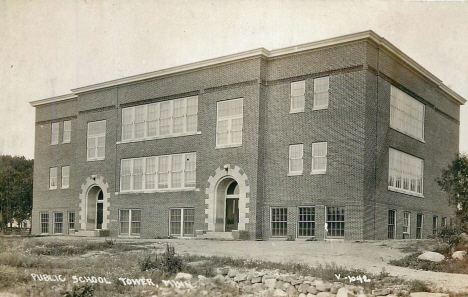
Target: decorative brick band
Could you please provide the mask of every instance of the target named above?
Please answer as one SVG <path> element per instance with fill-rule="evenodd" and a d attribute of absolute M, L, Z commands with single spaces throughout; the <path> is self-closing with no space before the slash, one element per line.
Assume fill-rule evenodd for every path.
<path fill-rule="evenodd" d="M 100 187 L 103 193 L 103 220 L 102 229 L 105 230 L 107 229 L 107 225 L 109 221 L 110 211 L 110 204 L 109 200 L 110 196 L 109 190 L 109 186 L 102 176 L 97 176 L 94 178 L 88 177 L 85 182 L 81 187 L 81 192 L 79 196 L 80 201 L 79 205 L 80 209 L 79 214 L 79 222 L 81 230 L 86 230 L 86 201 L 87 203 L 86 197 L 91 187 L 96 186 Z"/>

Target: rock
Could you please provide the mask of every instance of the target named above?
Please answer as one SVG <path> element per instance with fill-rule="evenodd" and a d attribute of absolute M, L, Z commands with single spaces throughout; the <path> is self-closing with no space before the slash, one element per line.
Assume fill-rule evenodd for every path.
<path fill-rule="evenodd" d="M 247 276 L 245 273 L 241 273 L 237 274 L 234 278 L 234 281 L 238 282 L 245 281 Z"/>
<path fill-rule="evenodd" d="M 337 290 L 337 294 L 336 297 L 353 297 L 355 296 L 353 291 L 348 290 L 350 289 L 345 288 L 341 288 Z"/>
<path fill-rule="evenodd" d="M 367 295 L 362 293 L 361 293 L 356 296 L 357 297 L 367 297 Z"/>
<path fill-rule="evenodd" d="M 216 283 L 220 283 L 224 282 L 225 279 L 223 275 L 220 274 L 216 275 L 214 278 L 213 276 L 213 281 L 218 282 Z"/>
<path fill-rule="evenodd" d="M 253 287 L 250 285 L 245 285 L 242 289 L 244 293 L 248 293 L 249 294 L 253 292 Z"/>
<path fill-rule="evenodd" d="M 264 284 L 266 280 L 269 279 L 276 279 L 276 277 L 274 276 L 269 275 L 265 275 L 262 277 L 262 281 Z"/>
<path fill-rule="evenodd" d="M 372 295 L 379 296 L 385 296 L 389 294 L 389 293 L 388 289 L 374 289 L 376 290 L 372 290 Z"/>
<path fill-rule="evenodd" d="M 220 274 L 224 276 L 228 274 L 229 270 L 229 268 L 227 267 L 223 267 L 225 268 L 218 268 L 216 272 L 218 273 L 216 274 Z"/>
<path fill-rule="evenodd" d="M 308 292 L 308 287 L 309 289 L 310 285 L 306 283 L 302 283 L 304 284 L 299 285 L 298 291 L 305 294 L 306 293 Z"/>
<path fill-rule="evenodd" d="M 423 260 L 427 260 L 433 262 L 437 262 L 437 263 L 442 261 L 446 258 L 441 254 L 436 252 L 426 252 L 417 257 L 419 258 L 417 259 Z"/>
<path fill-rule="evenodd" d="M 229 271 L 227 275 L 231 278 L 234 278 L 239 273 L 238 270 L 232 269 L 230 270 Z"/>
<path fill-rule="evenodd" d="M 297 288 L 296 290 L 295 286 L 291 285 L 292 286 L 289 286 L 286 290 L 287 295 L 290 296 L 296 296 L 298 293 Z"/>
<path fill-rule="evenodd" d="M 290 284 L 295 286 L 296 285 L 302 284 L 303 281 L 302 281 L 298 279 L 291 279 Z"/>
<path fill-rule="evenodd" d="M 410 293 L 410 297 L 449 297 L 449 294 L 441 293 L 436 293 L 420 292 Z"/>
<path fill-rule="evenodd" d="M 264 288 L 262 283 L 256 283 L 252 285 L 252 288 L 253 292 L 259 292 L 263 290 Z"/>
<path fill-rule="evenodd" d="M 334 297 L 335 295 L 329 292 L 321 292 L 316 295 L 318 297 Z"/>
<path fill-rule="evenodd" d="M 275 291 L 274 291 L 272 296 L 275 297 L 280 297 L 284 296 L 284 297 L 288 296 L 288 294 L 282 290 L 280 289 L 275 289 Z"/>
<path fill-rule="evenodd" d="M 202 275 L 198 275 L 197 277 L 199 280 L 206 279 L 206 277 Z"/>
<path fill-rule="evenodd" d="M 311 294 L 312 294 L 316 295 L 318 292 L 318 291 L 314 285 L 312 285 L 308 287 L 307 291 Z"/>
<path fill-rule="evenodd" d="M 285 290 L 290 286 L 291 286 L 291 284 L 286 282 L 284 282 L 282 286 L 282 289 Z"/>
<path fill-rule="evenodd" d="M 175 278 L 175 280 L 185 279 L 186 280 L 190 280 L 194 277 L 191 274 L 179 272 L 179 274 L 178 272 Z"/>
<path fill-rule="evenodd" d="M 456 251 L 452 254 L 452 258 L 455 259 L 459 260 L 463 260 L 467 253 L 466 251 Z"/>
<path fill-rule="evenodd" d="M 266 279 L 265 282 L 265 286 L 268 288 L 275 288 L 275 286 L 277 282 L 277 280 L 275 279 Z"/>
<path fill-rule="evenodd" d="M 260 277 L 254 277 L 251 279 L 251 283 L 253 284 L 257 283 L 261 283 L 262 282 L 262 278 Z"/>
<path fill-rule="evenodd" d="M 283 286 L 284 282 L 280 280 L 278 280 L 275 286 L 275 289 L 283 289 Z"/>
<path fill-rule="evenodd" d="M 300 292 L 299 297 L 306 297 L 306 294 L 302 293 L 301 294 Z"/>
<path fill-rule="evenodd" d="M 210 293 L 206 290 L 204 290 L 200 292 L 201 294 L 201 295 L 205 296 L 209 294 Z"/>
<path fill-rule="evenodd" d="M 459 236 L 462 242 L 468 242 L 468 235 L 465 233 L 461 233 Z"/>
<path fill-rule="evenodd" d="M 332 286 L 328 283 L 323 283 L 321 284 L 319 283 L 315 285 L 316 289 L 321 292 L 330 292 Z"/>
<path fill-rule="evenodd" d="M 308 292 L 307 297 L 316 297 L 316 295 L 311 293 L 309 293 Z"/>

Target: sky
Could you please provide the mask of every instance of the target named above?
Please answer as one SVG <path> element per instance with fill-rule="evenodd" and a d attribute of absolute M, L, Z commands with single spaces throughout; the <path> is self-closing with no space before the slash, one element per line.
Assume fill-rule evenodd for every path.
<path fill-rule="evenodd" d="M 198 1 L 169 1 L 65 0 L 10 1 L 0 0 L 0 153 L 34 158 L 34 133 L 35 111 L 28 102 L 36 100 L 71 93 L 70 89 L 222 56 L 262 47 L 271 50 L 368 30 L 372 30 L 389 41 L 440 79 L 448 86 L 463 97 L 468 100 L 468 1 L 368 1 L 322 0 L 230 1 L 226 0 Z M 460 150 L 468 153 L 468 107 L 461 107 Z"/>

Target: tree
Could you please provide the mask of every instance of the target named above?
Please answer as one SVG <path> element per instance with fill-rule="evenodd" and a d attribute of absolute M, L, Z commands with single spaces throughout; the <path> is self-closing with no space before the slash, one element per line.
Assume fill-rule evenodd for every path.
<path fill-rule="evenodd" d="M 33 185 L 33 160 L 28 160 L 23 157 L 14 157 L 6 155 L 0 157 L 0 226 L 3 230 L 6 225 L 16 219 L 17 222 L 21 222 L 31 216 L 32 207 Z"/>
<path fill-rule="evenodd" d="M 462 224 L 468 222 L 468 156 L 465 154 L 458 154 L 456 157 L 448 167 L 442 171 L 442 176 L 436 179 L 437 182 L 443 191 L 447 192 L 450 195 L 449 200 L 449 204 L 455 207 L 457 217 Z"/>

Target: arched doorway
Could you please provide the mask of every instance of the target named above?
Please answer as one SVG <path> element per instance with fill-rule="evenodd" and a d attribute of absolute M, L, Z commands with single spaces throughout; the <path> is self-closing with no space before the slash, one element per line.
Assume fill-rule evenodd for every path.
<path fill-rule="evenodd" d="M 104 213 L 104 195 L 102 189 L 98 186 L 92 186 L 88 191 L 86 198 L 86 230 L 90 230 L 103 229 Z"/>
<path fill-rule="evenodd" d="M 239 186 L 236 180 L 231 177 L 226 177 L 219 182 L 217 187 L 216 196 L 216 217 L 215 232 L 230 232 L 233 230 L 238 230 L 239 216 Z"/>

